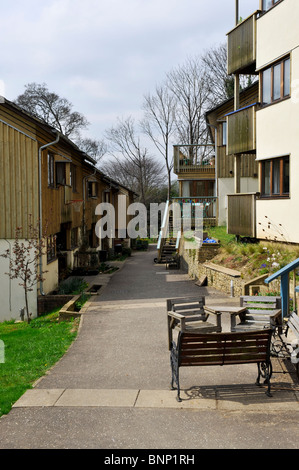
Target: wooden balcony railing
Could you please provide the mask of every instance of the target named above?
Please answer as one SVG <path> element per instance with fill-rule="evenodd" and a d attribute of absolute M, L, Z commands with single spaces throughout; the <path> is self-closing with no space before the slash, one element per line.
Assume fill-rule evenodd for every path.
<path fill-rule="evenodd" d="M 255 74 L 256 48 L 256 26 L 257 12 L 256 12 L 240 23 L 232 30 L 227 35 L 228 39 L 227 66 L 227 70 L 229 75 L 236 73 L 248 73 Z"/>
<path fill-rule="evenodd" d="M 201 176 L 204 178 L 211 178 L 215 177 L 215 158 L 212 152 L 214 148 L 214 144 L 210 144 L 206 145 L 184 145 L 180 146 L 178 145 L 174 146 L 174 173 L 177 174 L 183 173 L 184 174 L 190 173 L 195 174 L 200 177 Z"/>
<path fill-rule="evenodd" d="M 234 194 L 228 195 L 227 218 L 227 230 L 229 234 L 231 234 L 253 238 L 257 237 L 256 236 L 256 203 L 257 193 L 245 193 L 241 194 Z"/>
<path fill-rule="evenodd" d="M 202 217 L 203 215 L 203 221 L 204 225 L 209 225 L 213 226 L 217 225 L 217 197 L 208 196 L 204 197 L 200 196 L 201 197 L 178 197 L 171 200 L 171 203 L 179 203 L 183 210 L 183 204 L 191 204 L 191 213 L 192 225 L 194 225 L 195 219 L 195 213 L 196 215 L 195 209 L 197 205 L 202 204 L 203 210 Z"/>
<path fill-rule="evenodd" d="M 251 105 L 228 114 L 227 117 L 227 155 L 247 153 L 255 152 L 256 148 L 256 115 L 257 103 Z"/>

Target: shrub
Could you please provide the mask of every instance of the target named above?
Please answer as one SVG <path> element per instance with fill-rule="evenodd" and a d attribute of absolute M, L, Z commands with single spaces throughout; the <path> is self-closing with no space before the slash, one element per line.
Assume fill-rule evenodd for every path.
<path fill-rule="evenodd" d="M 60 294 L 69 295 L 67 294 L 77 295 L 83 292 L 88 286 L 87 282 L 82 278 L 70 278 L 60 283 L 58 290 L 58 294 Z"/>

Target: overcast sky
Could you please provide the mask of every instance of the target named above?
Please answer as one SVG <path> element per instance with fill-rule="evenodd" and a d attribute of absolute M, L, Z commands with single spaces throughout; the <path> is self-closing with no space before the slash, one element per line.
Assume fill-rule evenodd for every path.
<path fill-rule="evenodd" d="M 94 139 L 102 139 L 105 130 L 113 125 L 118 117 L 139 117 L 144 94 L 154 91 L 155 85 L 163 81 L 166 73 L 184 62 L 188 56 L 200 55 L 208 48 L 226 41 L 226 33 L 233 28 L 235 20 L 235 0 L 41 0 L 13 0 L 9 2 L 1 0 L 1 45 L 0 94 L 12 101 L 24 91 L 24 85 L 31 82 L 46 83 L 49 89 L 72 102 L 75 110 L 84 114 L 90 123 L 87 135 Z M 240 16 L 245 18 L 258 9 L 259 0 L 240 0 Z"/>

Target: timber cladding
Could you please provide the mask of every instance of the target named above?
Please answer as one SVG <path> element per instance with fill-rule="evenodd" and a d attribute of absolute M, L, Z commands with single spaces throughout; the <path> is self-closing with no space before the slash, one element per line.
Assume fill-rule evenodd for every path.
<path fill-rule="evenodd" d="M 15 239 L 16 227 L 23 227 L 22 237 L 28 236 L 28 224 L 29 216 L 32 215 L 32 222 L 36 225 L 38 218 L 38 144 L 36 140 L 18 131 L 9 125 L 0 120 L 0 182 L 1 192 L 0 215 L 0 238 Z"/>

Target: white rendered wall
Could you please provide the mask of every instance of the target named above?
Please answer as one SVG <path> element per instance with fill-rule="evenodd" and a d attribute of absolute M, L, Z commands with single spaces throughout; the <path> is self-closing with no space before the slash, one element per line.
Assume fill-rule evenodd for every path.
<path fill-rule="evenodd" d="M 0 321 L 11 320 L 11 319 L 20 320 L 20 309 L 25 307 L 25 301 L 24 288 L 19 285 L 21 281 L 20 279 L 12 280 L 4 273 L 9 272 L 9 260 L 1 257 L 0 258 Z M 29 308 L 34 318 L 37 314 L 37 289 L 34 285 L 33 291 L 28 293 Z M 0 255 L 10 248 L 9 242 L 13 247 L 13 240 L 6 241 L 2 239 L 0 241 Z"/>
<path fill-rule="evenodd" d="M 257 238 L 299 243 L 299 219 L 298 215 L 299 199 L 299 186 L 298 182 L 299 168 L 299 49 L 299 31 L 298 27 L 299 9 L 299 0 L 285 0 L 257 20 L 257 69 L 259 70 L 278 60 L 286 54 L 290 54 L 291 62 L 291 94 L 290 98 L 257 111 L 256 118 L 257 160 L 261 160 L 290 155 L 290 199 L 261 199 L 257 201 Z"/>

